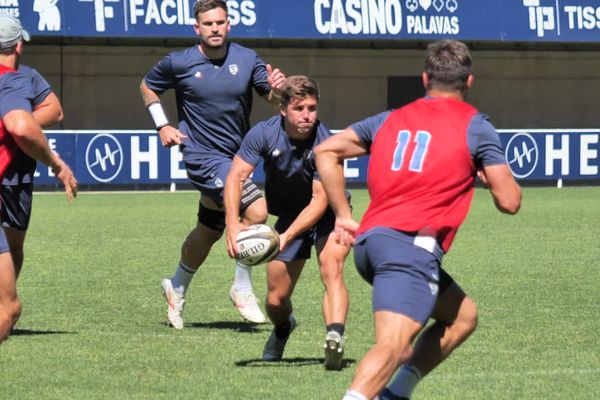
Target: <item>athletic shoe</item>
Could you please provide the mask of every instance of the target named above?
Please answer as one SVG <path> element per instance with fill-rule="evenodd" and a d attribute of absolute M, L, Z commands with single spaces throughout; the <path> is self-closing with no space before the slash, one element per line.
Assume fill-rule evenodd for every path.
<path fill-rule="evenodd" d="M 259 301 L 256 297 L 253 292 L 237 292 L 233 285 L 230 290 L 230 298 L 234 305 L 238 310 L 242 317 L 248 321 L 257 324 L 261 324 L 266 322 L 266 318 L 259 306 Z"/>
<path fill-rule="evenodd" d="M 385 387 L 379 394 L 377 398 L 379 400 L 410 400 L 409 398 L 397 396 L 391 392 L 389 388 Z"/>
<path fill-rule="evenodd" d="M 325 369 L 330 370 L 342 370 L 342 365 L 344 350 L 345 337 L 341 336 L 338 332 L 332 330 L 327 333 L 324 344 L 324 353 L 325 351 L 324 365 Z"/>
<path fill-rule="evenodd" d="M 161 281 L 161 286 L 163 290 L 163 294 L 168 303 L 167 318 L 170 325 L 176 329 L 183 329 L 184 325 L 184 322 L 181 316 L 181 314 L 183 311 L 185 303 L 184 295 L 176 292 L 173 288 L 171 279 L 166 278 Z"/>
<path fill-rule="evenodd" d="M 288 336 L 282 340 L 278 338 L 275 332 L 275 327 L 273 330 L 267 341 L 263 350 L 263 354 L 262 359 L 265 361 L 276 361 L 281 360 L 285 349 L 285 346 L 291 334 L 295 328 L 297 323 L 294 317 L 290 315 L 289 319 L 290 325 L 290 330 Z"/>

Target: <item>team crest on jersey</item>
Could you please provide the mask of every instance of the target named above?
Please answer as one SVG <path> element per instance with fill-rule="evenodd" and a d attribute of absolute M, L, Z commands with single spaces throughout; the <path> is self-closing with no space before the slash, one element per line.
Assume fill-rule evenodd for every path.
<path fill-rule="evenodd" d="M 229 66 L 229 70 L 232 75 L 236 75 L 237 74 L 239 69 L 238 68 L 237 64 L 232 64 L 230 65 Z"/>
<path fill-rule="evenodd" d="M 198 79 L 204 78 L 203 77 L 203 76 L 202 72 L 198 71 L 196 73 L 195 71 L 194 77 Z"/>

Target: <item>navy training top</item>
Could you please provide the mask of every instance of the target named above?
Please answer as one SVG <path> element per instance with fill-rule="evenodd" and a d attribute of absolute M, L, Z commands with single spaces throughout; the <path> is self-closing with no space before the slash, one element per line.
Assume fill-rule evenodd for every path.
<path fill-rule="evenodd" d="M 2 181 L 2 185 L 8 186 L 31 183 L 33 182 L 34 175 L 36 168 L 36 161 L 19 148 L 14 155 L 11 163 L 8 168 Z M 18 70 L 30 80 L 32 93 L 32 108 L 34 109 L 45 101 L 47 97 L 52 91 L 51 87 L 47 81 L 34 69 L 24 65 L 21 65 Z"/>
<path fill-rule="evenodd" d="M 237 154 L 241 159 L 253 166 L 257 166 L 260 160 L 264 160 L 265 186 L 265 192 L 269 213 L 277 216 L 298 214 L 310 203 L 312 196 L 312 185 L 314 179 L 319 180 L 313 152 L 314 147 L 333 134 L 320 120 L 316 122 L 312 135 L 306 140 L 300 141 L 290 139 L 283 126 L 283 117 L 278 115 L 257 124 L 247 133 Z"/>
<path fill-rule="evenodd" d="M 198 45 L 181 51 L 172 52 L 157 63 L 145 77 L 146 86 L 158 94 L 170 89 L 175 89 L 179 124 L 178 129 L 188 137 L 183 140 L 182 149 L 184 161 L 201 159 L 207 156 L 222 155 L 232 159 L 239 148 L 243 137 L 250 127 L 249 120 L 252 104 L 252 87 L 262 96 L 269 93 L 271 88 L 268 82 L 265 64 L 254 51 L 234 43 L 228 43 L 227 54 L 223 60 L 211 60 L 202 53 Z"/>

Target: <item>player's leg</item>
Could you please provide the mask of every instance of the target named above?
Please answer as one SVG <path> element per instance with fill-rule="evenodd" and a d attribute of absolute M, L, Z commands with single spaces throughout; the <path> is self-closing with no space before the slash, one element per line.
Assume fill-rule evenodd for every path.
<path fill-rule="evenodd" d="M 343 277 L 344 261 L 349 252 L 350 248 L 336 243 L 334 232 L 317 239 L 317 251 L 321 277 L 325 290 L 323 301 L 323 313 L 326 326 L 326 335 L 324 345 L 325 352 L 324 365 L 326 369 L 341 370 L 344 350 L 345 334 L 345 325 L 348 308 L 348 296 Z"/>
<path fill-rule="evenodd" d="M 422 324 L 404 315 L 389 311 L 375 311 L 375 321 L 376 343 L 360 361 L 348 392 L 359 393 L 367 399 L 372 399 L 379 393 L 391 377 L 400 364 L 409 359 L 412 353 L 411 342 L 422 327 Z"/>
<path fill-rule="evenodd" d="M 207 257 L 213 245 L 222 235 L 224 228 L 224 212 L 210 197 L 202 195 L 199 203 L 198 220 L 196 227 L 188 234 L 181 248 L 180 260 L 173 277 L 163 279 L 161 285 L 168 304 L 167 317 L 170 324 L 177 329 L 182 329 L 184 325 L 182 314 L 185 303 L 185 295 L 194 275 Z"/>
<path fill-rule="evenodd" d="M 287 341 L 296 324 L 293 314 L 291 296 L 306 260 L 310 257 L 313 240 L 310 232 L 306 232 L 287 243 L 285 248 L 272 261 L 267 264 L 267 285 L 268 291 L 266 303 L 267 314 L 274 325 L 274 328 L 263 350 L 263 360 L 272 361 L 281 359 Z M 297 215 L 279 216 L 274 228 L 279 233 L 284 232 L 292 223 Z"/>
<path fill-rule="evenodd" d="M 362 277 L 373 283 L 373 307 L 375 314 L 376 343 L 359 364 L 353 380 L 348 398 L 356 397 L 373 398 L 378 395 L 399 365 L 410 359 L 412 354 L 412 341 L 425 324 L 433 311 L 437 299 L 439 260 L 434 254 L 414 245 L 414 236 L 409 235 L 386 228 L 375 228 L 358 238 L 355 244 L 355 263 Z"/>
<path fill-rule="evenodd" d="M 452 351 L 462 344 L 474 331 L 477 326 L 477 306 L 464 292 L 460 287 L 445 271 L 441 270 L 440 283 L 440 294 L 432 315 L 435 322 L 426 328 L 415 343 L 413 355 L 410 361 L 403 366 L 388 387 L 391 393 L 397 396 L 409 398 L 420 379 L 429 373 L 448 357 Z"/>
<path fill-rule="evenodd" d="M 21 311 L 21 305 L 17 295 L 16 284 L 16 279 L 12 259 L 3 235 L 0 239 L 0 343 L 7 338 L 12 328 L 19 318 Z"/>
<path fill-rule="evenodd" d="M 5 233 L 13 260 L 16 279 L 18 279 L 24 260 L 24 244 L 31 214 L 33 195 L 33 183 L 25 183 L 27 184 L 9 185 L 2 185 L 2 189 L 0 213 L 0 220 Z"/>
<path fill-rule="evenodd" d="M 254 293 L 252 283 L 252 271 L 253 267 L 243 265 L 236 262 L 234 281 L 230 289 L 230 298 L 244 319 L 254 323 L 262 323 L 266 322 L 266 318 L 261 309 L 257 298 Z M 247 225 L 260 224 L 266 222 L 268 216 L 266 202 L 257 186 L 249 179 L 243 184 L 240 208 L 240 213 L 243 223 Z"/>
<path fill-rule="evenodd" d="M 291 296 L 302 270 L 305 260 L 299 260 L 288 262 L 277 260 L 273 260 L 267 264 L 267 276 L 268 290 L 266 302 L 266 312 L 274 327 L 263 349 L 263 360 L 268 361 L 276 361 L 281 359 L 287 342 L 296 325 L 296 321 L 292 314 L 293 310 Z"/>

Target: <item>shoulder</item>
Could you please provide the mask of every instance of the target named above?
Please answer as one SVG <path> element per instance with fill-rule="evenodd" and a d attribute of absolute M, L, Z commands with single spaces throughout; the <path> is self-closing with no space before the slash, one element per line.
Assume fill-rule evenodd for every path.
<path fill-rule="evenodd" d="M 257 53 L 253 50 L 251 49 L 234 42 L 230 42 L 229 45 L 229 51 L 231 54 L 238 55 L 246 56 L 257 57 Z"/>
<path fill-rule="evenodd" d="M 256 124 L 248 133 L 248 135 L 259 136 L 262 138 L 273 137 L 279 130 L 281 125 L 281 121 L 280 116 L 276 115 L 266 120 L 264 120 Z"/>

